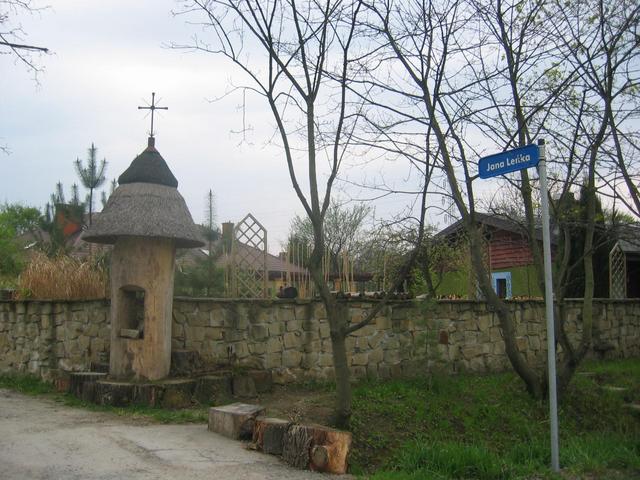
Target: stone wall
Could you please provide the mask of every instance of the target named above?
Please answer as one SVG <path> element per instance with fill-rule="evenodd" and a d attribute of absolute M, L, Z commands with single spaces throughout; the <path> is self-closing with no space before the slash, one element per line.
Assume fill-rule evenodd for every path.
<path fill-rule="evenodd" d="M 80 370 L 89 369 L 91 362 L 103 361 L 109 350 L 109 300 L 104 300 L 90 301 L 62 302 L 31 301 L 0 302 L 0 372 L 27 372 L 38 374 L 47 380 L 55 377 L 59 370 Z"/>
<path fill-rule="evenodd" d="M 174 302 L 172 346 L 174 350 L 197 350 L 208 366 L 237 366 L 271 370 L 277 382 L 330 379 L 333 373 L 329 327 L 322 304 L 313 301 L 255 300 L 221 300 L 176 298 Z M 373 323 L 355 333 L 346 340 L 353 377 L 391 378 L 437 371 L 454 373 L 464 371 L 484 372 L 505 370 L 509 368 L 496 315 L 484 303 L 467 301 L 413 302 L 392 302 L 382 310 Z M 61 370 L 86 370 L 94 363 L 104 363 L 109 349 L 109 301 L 101 300 L 80 302 L 0 302 L 0 371 L 26 371 L 50 378 Z M 640 356 L 640 301 L 621 300 L 617 301 L 602 300 L 595 303 L 594 355 L 622 358 Z M 531 361 L 543 367 L 546 357 L 544 306 L 542 302 L 510 302 L 517 322 L 518 346 Z M 580 302 L 568 303 L 569 334 L 575 339 L 579 338 Z M 349 301 L 352 322 L 360 320 L 372 306 L 373 302 Z"/>

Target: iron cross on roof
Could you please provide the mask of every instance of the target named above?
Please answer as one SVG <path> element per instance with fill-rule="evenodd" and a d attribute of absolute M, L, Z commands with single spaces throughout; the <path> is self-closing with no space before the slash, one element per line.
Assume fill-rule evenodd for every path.
<path fill-rule="evenodd" d="M 154 137 L 154 114 L 155 110 L 168 110 L 168 107 L 160 107 L 155 104 L 155 92 L 152 92 L 152 100 L 151 105 L 145 106 L 138 106 L 138 109 L 145 109 L 150 110 L 151 114 L 151 126 L 150 137 Z"/>

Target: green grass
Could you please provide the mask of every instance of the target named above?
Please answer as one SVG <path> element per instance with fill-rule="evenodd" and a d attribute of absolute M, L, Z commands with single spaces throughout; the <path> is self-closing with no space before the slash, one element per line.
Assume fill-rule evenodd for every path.
<path fill-rule="evenodd" d="M 354 442 L 351 457 L 352 471 L 376 480 L 517 479 L 616 479 L 640 479 L 640 415 L 622 407 L 626 402 L 640 403 L 640 359 L 586 363 L 581 370 L 592 374 L 575 376 L 569 389 L 562 397 L 559 405 L 561 476 L 550 474 L 548 406 L 545 401 L 536 401 L 526 394 L 522 381 L 511 373 L 482 376 L 436 376 L 416 380 L 369 381 L 358 384 L 354 389 L 352 428 Z M 206 423 L 208 409 L 201 407 L 179 410 L 134 406 L 120 408 L 88 404 L 69 395 L 55 393 L 51 385 L 29 376 L 0 376 L 0 388 L 9 388 L 31 395 L 44 395 L 66 405 L 161 423 Z M 315 383 L 292 387 L 292 394 L 313 396 L 334 389 L 330 384 Z M 624 387 L 625 391 L 615 392 L 601 388 L 606 385 Z"/>
<path fill-rule="evenodd" d="M 40 378 L 30 375 L 8 375 L 4 374 L 0 376 L 0 388 L 5 388 L 14 390 L 27 395 L 39 395 L 51 393 L 55 391 L 52 385 L 39 379 Z"/>
<path fill-rule="evenodd" d="M 196 407 L 185 409 L 167 409 L 137 405 L 133 405 L 126 407 L 117 407 L 98 405 L 86 402 L 66 393 L 57 393 L 51 384 L 43 381 L 36 377 L 29 375 L 0 375 L 0 388 L 8 388 L 29 395 L 43 395 L 67 406 L 78 407 L 93 411 L 111 413 L 120 416 L 147 420 L 160 423 L 207 423 L 208 409 L 205 407 Z"/>
<path fill-rule="evenodd" d="M 69 394 L 58 394 L 57 400 L 68 406 L 84 408 L 92 411 L 113 413 L 120 416 L 145 419 L 165 424 L 206 423 L 208 418 L 208 408 L 204 407 L 195 407 L 184 409 L 166 409 L 158 407 L 152 407 L 141 405 L 132 405 L 125 407 L 117 407 L 93 404 L 79 399 Z"/>
<path fill-rule="evenodd" d="M 439 377 L 406 381 L 369 382 L 358 385 L 354 391 L 353 418 L 354 449 L 352 459 L 354 473 L 367 474 L 376 480 L 423 479 L 505 479 L 556 478 L 549 473 L 550 460 L 548 406 L 546 402 L 536 401 L 527 395 L 521 381 L 512 373 L 498 375 Z M 586 364 L 584 370 L 595 372 L 593 376 L 576 375 L 569 389 L 561 399 L 559 411 L 561 464 L 565 475 L 568 471 L 575 479 L 591 474 L 590 478 L 640 478 L 640 416 L 622 407 L 624 403 L 640 401 L 640 359 Z M 625 386 L 625 392 L 612 392 L 602 389 L 601 385 Z"/>

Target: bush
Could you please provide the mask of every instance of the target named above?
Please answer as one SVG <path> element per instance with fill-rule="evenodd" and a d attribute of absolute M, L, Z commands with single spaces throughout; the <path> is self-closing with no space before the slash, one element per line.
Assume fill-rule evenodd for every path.
<path fill-rule="evenodd" d="M 181 268 L 176 268 L 174 284 L 174 295 L 179 296 L 202 297 L 225 297 L 224 270 L 216 266 L 213 259 L 203 259 L 196 262 L 192 265 L 186 265 Z"/>

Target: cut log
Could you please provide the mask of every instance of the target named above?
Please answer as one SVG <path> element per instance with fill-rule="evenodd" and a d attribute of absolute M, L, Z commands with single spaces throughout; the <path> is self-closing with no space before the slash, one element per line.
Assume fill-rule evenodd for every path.
<path fill-rule="evenodd" d="M 300 425 L 292 425 L 286 432 L 283 443 L 283 451 L 282 456 L 286 463 L 297 468 L 306 469 L 309 467 L 309 456 L 312 439 L 311 433 L 308 427 Z"/>
<path fill-rule="evenodd" d="M 232 385 L 230 376 L 205 376 L 198 379 L 194 395 L 195 399 L 200 403 L 204 405 L 214 406 L 228 403 L 232 398 Z"/>
<path fill-rule="evenodd" d="M 255 423 L 253 434 L 253 442 L 258 450 L 268 454 L 281 455 L 283 450 L 283 443 L 285 434 L 291 424 L 289 421 L 277 418 L 257 417 Z"/>
<path fill-rule="evenodd" d="M 217 407 L 212 407 L 209 411 L 208 429 L 212 431 L 234 439 L 251 439 L 255 418 L 264 413 L 265 410 L 263 406 L 238 403 Z"/>
<path fill-rule="evenodd" d="M 310 460 L 312 465 L 317 469 L 324 469 L 329 461 L 329 455 L 327 447 L 318 445 L 312 447 L 311 452 Z"/>
<path fill-rule="evenodd" d="M 352 442 L 352 437 L 351 433 L 320 426 L 313 426 L 313 438 L 312 445 L 324 448 L 327 458 L 316 465 L 313 461 L 315 458 L 312 454 L 311 470 L 336 474 L 345 474 L 348 466 L 348 457 Z M 317 458 L 320 460 L 325 458 L 324 452 L 320 449 Z"/>
<path fill-rule="evenodd" d="M 283 444 L 283 459 L 289 464 L 298 468 L 308 468 L 315 471 L 337 474 L 344 474 L 347 470 L 347 462 L 352 440 L 351 433 L 317 425 L 293 425 L 286 432 Z"/>
<path fill-rule="evenodd" d="M 107 373 L 91 372 L 72 372 L 69 376 L 69 387 L 68 391 L 73 395 L 78 398 L 82 398 L 83 385 L 86 383 L 96 382 L 97 380 L 101 380 L 105 378 Z"/>

